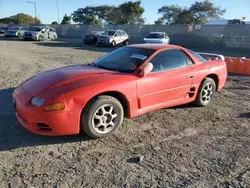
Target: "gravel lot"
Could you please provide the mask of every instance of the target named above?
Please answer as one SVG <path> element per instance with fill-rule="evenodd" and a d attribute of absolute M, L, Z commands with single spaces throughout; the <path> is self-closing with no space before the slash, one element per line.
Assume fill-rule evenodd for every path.
<path fill-rule="evenodd" d="M 83 134 L 64 137 L 47 137 L 35 135 L 27 131 L 19 125 L 15 117 L 11 98 L 13 89 L 26 79 L 39 72 L 46 70 L 73 64 L 88 63 L 113 49 L 107 48 L 88 47 L 82 45 L 80 40 L 64 40 L 67 42 L 26 42 L 13 39 L 6 40 L 0 37 L 0 169 L 0 187 L 44 187 L 48 188 L 81 187 L 105 187 L 109 188 L 116 187 L 193 187 L 229 187 L 250 188 L 250 77 L 246 76 L 230 75 L 224 89 L 216 97 L 211 105 L 205 108 L 197 108 L 190 104 L 174 108 L 160 110 L 146 114 L 130 120 L 126 119 L 123 125 L 116 134 L 106 138 L 96 140 L 92 140 Z"/>

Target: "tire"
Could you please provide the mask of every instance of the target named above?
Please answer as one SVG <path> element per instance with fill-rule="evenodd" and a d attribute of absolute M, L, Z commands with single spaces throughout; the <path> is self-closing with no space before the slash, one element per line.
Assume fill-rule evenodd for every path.
<path fill-rule="evenodd" d="M 123 42 L 124 46 L 127 46 L 128 44 L 128 40 L 127 40 Z"/>
<path fill-rule="evenodd" d="M 98 138 L 105 137 L 112 134 L 113 133 L 120 127 L 123 121 L 124 113 L 123 107 L 122 106 L 120 102 L 115 98 L 110 96 L 104 95 L 97 97 L 93 100 L 89 102 L 83 110 L 81 117 L 81 130 L 83 131 L 89 136 L 93 138 Z M 113 110 L 111 108 L 112 106 Z"/>
<path fill-rule="evenodd" d="M 21 38 L 21 34 L 19 32 L 17 35 L 17 38 Z"/>
<path fill-rule="evenodd" d="M 203 107 L 209 105 L 215 94 L 216 90 L 216 85 L 215 81 L 211 78 L 206 77 L 202 82 L 200 86 L 195 100 L 195 104 L 200 107 Z"/>
<path fill-rule="evenodd" d="M 53 34 L 52 41 L 55 41 L 56 40 L 56 36 L 54 35 Z"/>
<path fill-rule="evenodd" d="M 43 39 L 41 35 L 39 35 L 38 40 L 39 41 L 43 41 Z"/>
<path fill-rule="evenodd" d="M 114 41 L 112 41 L 111 46 L 114 47 L 116 46 L 116 42 Z"/>

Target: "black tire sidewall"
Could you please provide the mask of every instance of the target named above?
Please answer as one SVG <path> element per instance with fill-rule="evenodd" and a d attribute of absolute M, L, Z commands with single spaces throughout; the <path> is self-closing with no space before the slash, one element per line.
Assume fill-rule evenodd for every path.
<path fill-rule="evenodd" d="M 88 104 L 87 105 L 83 111 L 81 118 L 81 130 L 82 130 L 89 136 L 93 138 L 99 138 L 104 137 L 110 135 L 116 131 L 121 125 L 123 121 L 124 112 L 121 103 L 116 99 L 112 97 L 98 97 L 92 102 L 91 102 Z M 110 132 L 103 134 L 96 132 L 94 128 L 92 126 L 92 118 L 97 109 L 101 107 L 101 106 L 105 104 L 109 104 L 113 106 L 117 112 L 118 113 L 119 121 L 116 127 L 111 130 Z"/>
<path fill-rule="evenodd" d="M 128 40 L 124 41 L 124 45 L 127 46 L 128 45 L 128 41 L 126 41 Z"/>
<path fill-rule="evenodd" d="M 196 101 L 195 101 L 198 106 L 206 106 L 210 104 L 215 95 L 216 89 L 216 84 L 214 80 L 210 78 L 205 78 L 202 83 L 197 94 Z M 211 92 L 213 92 L 210 98 L 210 101 L 208 103 L 204 103 L 202 100 L 202 92 L 204 88 L 208 83 L 212 84 L 213 91 Z"/>

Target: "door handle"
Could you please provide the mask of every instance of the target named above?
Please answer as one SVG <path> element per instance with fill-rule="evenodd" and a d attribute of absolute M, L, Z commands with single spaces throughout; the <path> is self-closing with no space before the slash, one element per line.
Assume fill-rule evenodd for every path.
<path fill-rule="evenodd" d="M 189 79 L 193 78 L 193 75 L 187 75 L 187 79 Z"/>

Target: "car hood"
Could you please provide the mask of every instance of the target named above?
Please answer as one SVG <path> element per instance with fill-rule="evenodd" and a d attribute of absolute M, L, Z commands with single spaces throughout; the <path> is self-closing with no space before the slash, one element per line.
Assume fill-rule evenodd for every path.
<path fill-rule="evenodd" d="M 100 81 L 102 81 L 105 79 L 116 76 L 115 75 L 113 71 L 112 71 L 101 69 L 88 65 L 77 65 L 73 66 L 65 67 L 45 72 L 43 72 L 27 80 L 23 83 L 23 87 L 26 92 L 33 96 L 36 96 L 45 91 L 51 90 L 56 91 L 59 87 L 76 81 L 81 80 L 85 85 Z"/>

